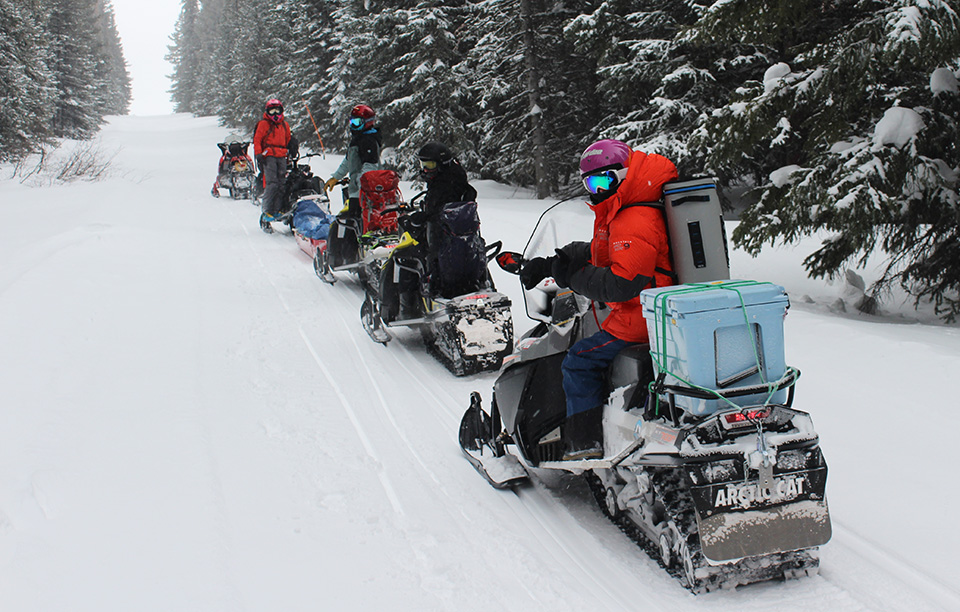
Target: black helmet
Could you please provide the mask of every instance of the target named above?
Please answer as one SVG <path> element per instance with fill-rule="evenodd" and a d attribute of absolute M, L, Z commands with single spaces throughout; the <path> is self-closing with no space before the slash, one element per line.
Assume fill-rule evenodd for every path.
<path fill-rule="evenodd" d="M 452 162 L 454 158 L 453 154 L 448 147 L 438 142 L 429 142 L 421 148 L 418 154 L 421 172 L 425 179 L 430 180 L 440 170 L 440 166 L 448 164 Z"/>
<path fill-rule="evenodd" d="M 448 163 L 454 159 L 454 155 L 448 147 L 438 142 L 429 142 L 422 147 L 418 153 L 418 158 L 423 161 L 433 161 L 444 164 Z"/>

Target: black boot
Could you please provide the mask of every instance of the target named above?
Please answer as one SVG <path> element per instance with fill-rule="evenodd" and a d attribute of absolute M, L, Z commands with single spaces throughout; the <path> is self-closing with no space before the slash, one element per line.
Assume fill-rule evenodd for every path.
<path fill-rule="evenodd" d="M 602 406 L 569 416 L 566 420 L 564 427 L 565 452 L 562 460 L 576 460 L 602 458 L 603 454 Z"/>

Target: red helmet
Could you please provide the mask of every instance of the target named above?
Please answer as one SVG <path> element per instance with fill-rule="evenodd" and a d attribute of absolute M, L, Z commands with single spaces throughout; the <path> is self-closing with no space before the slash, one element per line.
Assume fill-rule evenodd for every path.
<path fill-rule="evenodd" d="M 373 127 L 376 115 L 374 110 L 370 107 L 360 103 L 352 108 L 350 114 L 350 129 L 356 131 L 367 130 Z"/>
<path fill-rule="evenodd" d="M 264 118 L 276 123 L 283 121 L 283 113 L 284 111 L 282 103 L 277 99 L 269 99 L 265 105 Z"/>

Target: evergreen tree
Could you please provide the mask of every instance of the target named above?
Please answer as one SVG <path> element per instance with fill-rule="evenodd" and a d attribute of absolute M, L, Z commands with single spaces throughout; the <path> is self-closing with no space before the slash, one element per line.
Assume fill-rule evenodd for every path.
<path fill-rule="evenodd" d="M 960 256 L 957 172 L 960 165 L 957 93 L 931 76 L 945 69 L 954 82 L 960 56 L 960 17 L 948 3 L 901 0 L 851 1 L 822 6 L 814 2 L 803 15 L 792 14 L 795 4 L 769 2 L 770 20 L 783 25 L 793 16 L 794 40 L 783 27 L 785 40 L 763 78 L 745 82 L 732 103 L 718 110 L 704 128 L 705 138 L 715 144 L 707 158 L 711 168 L 728 168 L 756 187 L 757 204 L 743 214 L 733 240 L 755 255 L 765 242 L 788 241 L 819 231 L 830 232 L 820 248 L 806 258 L 805 264 L 811 275 L 833 277 L 848 267 L 863 264 L 874 251 L 883 254 L 888 266 L 873 290 L 882 290 L 897 281 L 919 298 L 929 298 L 951 319 L 960 311 Z M 747 16 L 757 28 L 752 35 L 765 34 L 760 13 Z"/>
<path fill-rule="evenodd" d="M 182 0 L 182 7 L 173 33 L 170 38 L 172 44 L 168 48 L 168 53 L 165 58 L 173 67 L 170 92 L 175 112 L 194 112 L 196 107 L 195 98 L 198 88 L 202 61 L 198 26 L 200 9 L 199 0 Z"/>
<path fill-rule="evenodd" d="M 584 3 L 573 0 L 565 2 L 487 0 L 477 4 L 478 11 L 470 28 L 478 34 L 478 40 L 469 53 L 468 65 L 480 114 L 470 125 L 477 137 L 479 154 L 483 164 L 481 176 L 535 188 L 539 198 L 561 190 L 575 174 L 578 155 L 589 142 L 587 135 L 598 119 L 593 62 L 574 50 L 573 43 L 563 37 L 563 27 L 584 8 Z"/>
<path fill-rule="evenodd" d="M 56 91 L 53 87 L 53 76 L 48 68 L 49 54 L 44 42 L 43 32 L 36 22 L 32 12 L 13 0 L 0 0 L 0 105 L 7 111 L 0 114 L 0 161 L 16 159 L 38 149 L 50 135 Z"/>
<path fill-rule="evenodd" d="M 331 139 L 337 147 L 346 145 L 350 135 L 346 127 L 349 110 L 357 104 L 367 104 L 375 110 L 387 144 L 393 144 L 396 132 L 404 126 L 393 118 L 387 104 L 410 93 L 410 88 L 395 72 L 400 64 L 400 59 L 408 49 L 402 46 L 396 35 L 405 22 L 407 12 L 416 8 L 417 2 L 413 0 L 394 2 L 388 5 L 366 0 L 342 0 L 335 13 L 337 47 L 336 56 L 327 73 L 333 90 L 329 98 L 328 113 L 331 122 L 330 129 Z"/>
<path fill-rule="evenodd" d="M 285 101 L 288 109 L 297 109 L 295 113 L 288 113 L 288 121 L 302 143 L 312 149 L 319 150 L 318 133 L 325 146 L 329 146 L 329 134 L 326 127 L 330 122 L 328 110 L 333 88 L 327 75 L 335 56 L 333 4 L 330 0 L 301 0 L 292 2 L 289 11 L 292 16 L 291 25 L 291 50 L 288 56 L 279 92 Z"/>
<path fill-rule="evenodd" d="M 289 27 L 288 2 L 281 2 L 271 9 L 265 9 L 257 3 L 244 0 L 228 0 L 222 18 L 225 34 L 220 37 L 213 61 L 219 68 L 218 88 L 211 95 L 215 100 L 223 123 L 249 131 L 251 139 L 256 123 L 262 115 L 267 98 L 281 97 L 280 91 L 286 84 L 284 77 L 285 68 L 292 60 L 292 45 Z M 292 117 L 296 112 L 296 106 L 283 99 L 287 115 Z"/>
<path fill-rule="evenodd" d="M 410 175 L 417 172 L 416 152 L 428 141 L 438 141 L 450 147 L 467 168 L 475 167 L 477 159 L 467 125 L 472 108 L 470 91 L 466 85 L 470 78 L 463 72 L 458 33 L 463 23 L 463 7 L 451 2 L 419 2 L 415 8 L 397 12 L 398 22 L 395 44 L 401 55 L 394 60 L 392 86 L 383 88 L 384 102 L 396 131 L 397 150 L 396 165 Z"/>
<path fill-rule="evenodd" d="M 687 143 L 705 108 L 710 108 L 716 81 L 710 70 L 715 55 L 687 44 L 677 35 L 694 22 L 705 12 L 701 1 L 647 0 L 640 2 L 621 0 L 605 0 L 591 13 L 578 16 L 566 27 L 566 33 L 578 50 L 596 63 L 599 120 L 589 133 L 590 139 L 617 138 L 645 151 L 659 153 L 672 159 L 681 167 L 691 157 Z"/>
<path fill-rule="evenodd" d="M 109 115 L 123 115 L 128 113 L 131 100 L 131 81 L 116 25 L 113 7 L 109 0 L 99 0 L 97 26 L 97 32 L 102 51 L 98 63 L 97 76 L 101 82 L 100 103 L 101 113 Z"/>
<path fill-rule="evenodd" d="M 220 51 L 225 46 L 223 39 L 236 35 L 239 24 L 224 17 L 226 0 L 203 0 L 198 18 L 195 43 L 199 60 L 196 85 L 193 94 L 192 113 L 200 115 L 217 115 L 226 110 L 222 94 L 227 84 L 227 66 Z M 235 6 L 237 0 L 232 0 Z"/>
<path fill-rule="evenodd" d="M 102 80 L 97 71 L 100 65 L 102 47 L 97 37 L 96 0 L 44 0 L 49 14 L 45 25 L 50 42 L 51 53 L 54 59 L 51 65 L 58 94 L 55 102 L 52 125 L 54 136 L 72 138 L 88 138 L 99 129 L 103 115 L 101 105 Z"/>

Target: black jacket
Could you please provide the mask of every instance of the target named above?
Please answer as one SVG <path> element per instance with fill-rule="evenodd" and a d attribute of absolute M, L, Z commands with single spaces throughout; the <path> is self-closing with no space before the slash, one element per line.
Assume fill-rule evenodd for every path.
<path fill-rule="evenodd" d="M 456 160 L 444 164 L 440 164 L 435 175 L 427 179 L 427 191 L 423 203 L 423 209 L 428 220 L 434 220 L 445 204 L 453 202 L 476 201 L 477 192 L 469 183 L 466 173 Z"/>
<path fill-rule="evenodd" d="M 351 139 L 350 146 L 358 146 L 360 164 L 372 163 L 370 164 L 380 164 L 380 149 L 382 145 L 382 136 L 378 128 L 372 131 L 360 132 L 354 133 Z"/>

